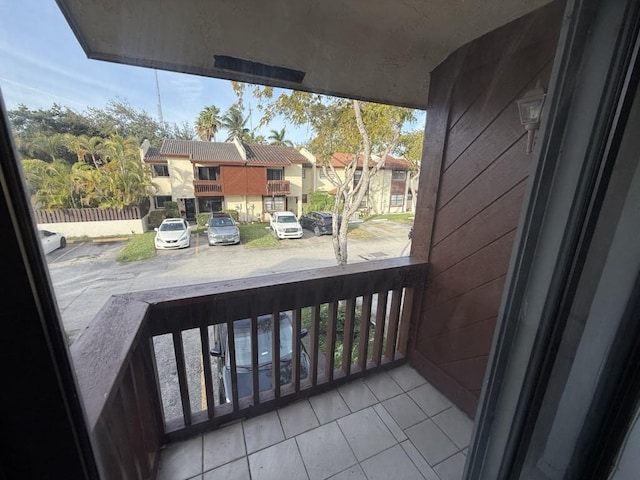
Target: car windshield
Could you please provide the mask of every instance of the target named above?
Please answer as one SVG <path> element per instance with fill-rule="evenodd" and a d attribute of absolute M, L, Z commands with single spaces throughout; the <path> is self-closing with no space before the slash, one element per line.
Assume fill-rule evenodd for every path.
<path fill-rule="evenodd" d="M 213 227 L 220 227 L 233 226 L 234 222 L 230 218 L 226 218 L 222 217 L 223 218 L 212 218 L 210 222 L 210 226 Z"/>
<path fill-rule="evenodd" d="M 295 216 L 279 216 L 277 220 L 279 224 L 280 223 L 294 223 L 297 221 L 296 220 Z"/>
<path fill-rule="evenodd" d="M 238 366 L 251 367 L 251 333 L 250 328 L 239 328 L 234 326 L 235 338 L 236 362 Z M 261 366 L 272 362 L 272 339 L 271 320 L 258 322 L 258 362 Z M 280 358 L 290 356 L 292 351 L 292 325 L 289 317 L 281 317 L 280 322 Z"/>
<path fill-rule="evenodd" d="M 174 231 L 185 230 L 185 229 L 184 225 L 180 222 L 173 222 L 169 223 L 165 223 L 161 224 L 159 230 L 162 231 Z"/>

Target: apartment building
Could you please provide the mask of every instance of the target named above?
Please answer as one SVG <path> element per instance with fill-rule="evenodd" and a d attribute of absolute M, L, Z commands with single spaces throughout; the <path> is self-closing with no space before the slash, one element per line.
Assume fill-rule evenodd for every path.
<path fill-rule="evenodd" d="M 413 200 L 409 186 L 410 164 L 406 159 L 387 155 L 382 168 L 371 178 L 368 190 L 360 206 L 362 210 L 366 210 L 368 214 L 396 213 L 412 211 Z M 353 159 L 353 154 L 347 153 L 335 153 L 330 160 L 333 170 L 328 165 L 325 171 L 322 167 L 322 162 L 315 160 L 316 168 L 316 176 L 314 190 L 331 192 L 336 190 L 329 176 L 335 175 L 344 180 L 345 176 L 345 169 Z M 359 155 L 357 167 L 354 177 L 354 183 L 358 182 L 362 174 L 363 160 Z M 379 160 L 375 156 L 373 160 Z"/>
<path fill-rule="evenodd" d="M 232 142 L 211 142 L 165 139 L 160 147 L 153 147 L 146 139 L 141 146 L 141 159 L 152 168 L 152 182 L 154 189 L 151 208 L 162 209 L 166 201 L 175 201 L 186 217 L 192 219 L 199 213 L 226 210 L 238 210 L 240 221 L 265 221 L 270 212 L 288 210 L 300 215 L 307 197 L 305 187 L 309 182 L 313 166 L 309 159 L 291 147 L 270 145 L 249 145 L 236 140 Z"/>

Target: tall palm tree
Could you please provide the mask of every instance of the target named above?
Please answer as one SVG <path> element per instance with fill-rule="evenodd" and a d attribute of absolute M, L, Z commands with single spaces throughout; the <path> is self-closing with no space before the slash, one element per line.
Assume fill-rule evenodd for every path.
<path fill-rule="evenodd" d="M 246 140 L 250 132 L 246 125 L 248 117 L 244 118 L 242 113 L 238 107 L 232 106 L 221 119 L 222 126 L 227 130 L 227 136 L 226 141 L 230 141 L 237 137 L 240 141 Z"/>
<path fill-rule="evenodd" d="M 286 146 L 293 147 L 293 143 L 285 138 L 286 136 L 286 130 L 284 126 L 280 131 L 275 130 L 271 130 L 271 135 L 268 136 L 269 143 L 272 145 Z"/>
<path fill-rule="evenodd" d="M 220 111 L 215 105 L 211 105 L 204 108 L 200 113 L 196 121 L 196 132 L 199 138 L 203 141 L 211 141 L 212 137 L 214 139 L 221 125 L 220 116 Z"/>

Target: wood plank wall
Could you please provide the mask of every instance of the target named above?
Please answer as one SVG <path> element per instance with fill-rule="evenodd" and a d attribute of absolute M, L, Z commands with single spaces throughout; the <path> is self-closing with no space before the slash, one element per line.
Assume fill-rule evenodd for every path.
<path fill-rule="evenodd" d="M 431 262 L 420 315 L 415 329 L 409 357 L 414 366 L 472 418 L 477 406 L 512 248 L 533 157 L 526 154 L 526 135 L 519 121 L 516 101 L 539 82 L 547 90 L 565 2 L 553 2 L 545 7 L 488 34 L 461 48 L 432 72 L 425 136 L 425 145 L 412 255 Z"/>

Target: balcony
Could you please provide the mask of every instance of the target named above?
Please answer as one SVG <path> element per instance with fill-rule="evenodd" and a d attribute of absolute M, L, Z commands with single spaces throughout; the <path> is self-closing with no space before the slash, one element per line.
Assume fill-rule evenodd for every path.
<path fill-rule="evenodd" d="M 292 438 L 312 446 L 318 457 L 301 448 L 303 462 L 312 478 L 326 478 L 311 472 L 314 465 L 333 450 L 322 438 L 349 442 L 355 456 L 344 460 L 344 468 L 370 468 L 385 457 L 400 458 L 424 473 L 449 459 L 461 465 L 470 430 L 470 421 L 405 363 L 409 338 L 418 311 L 414 309 L 426 277 L 427 263 L 406 257 L 269 276 L 113 296 L 71 348 L 73 360 L 103 478 L 168 478 L 184 478 L 173 474 L 187 463 L 197 474 L 212 469 L 199 460 L 191 464 L 189 448 L 223 439 L 229 446 L 214 463 L 229 469 L 237 468 L 226 461 L 249 458 L 236 467 L 255 469 L 271 458 L 267 446 L 288 456 Z M 305 337 L 305 342 L 291 342 L 287 369 L 276 355 L 268 372 L 273 388 L 261 389 L 258 340 L 259 316 L 270 312 L 277 319 L 283 311 L 291 317 L 292 339 Z M 227 326 L 228 348 L 231 389 L 220 403 L 215 365 L 210 354 L 212 326 Z M 236 363 L 238 334 L 233 322 L 249 318 L 250 330 L 249 352 L 251 368 Z M 166 392 L 171 389 L 165 373 L 168 356 L 175 360 L 177 414 L 167 406 Z M 270 322 L 271 351 L 282 351 L 279 322 Z M 364 430 L 376 427 L 383 433 L 384 448 L 370 445 L 371 436 Z M 239 374 L 249 372 L 249 396 L 240 396 Z M 304 354 L 310 361 L 306 368 L 301 361 Z M 323 460 L 329 469 L 333 455 Z M 457 441 L 455 431 L 465 431 Z"/>
<path fill-rule="evenodd" d="M 286 180 L 267 180 L 266 189 L 268 195 L 290 195 L 290 181 Z"/>
<path fill-rule="evenodd" d="M 193 181 L 195 196 L 210 196 L 214 194 L 223 194 L 223 183 L 218 180 L 195 180 Z"/>

